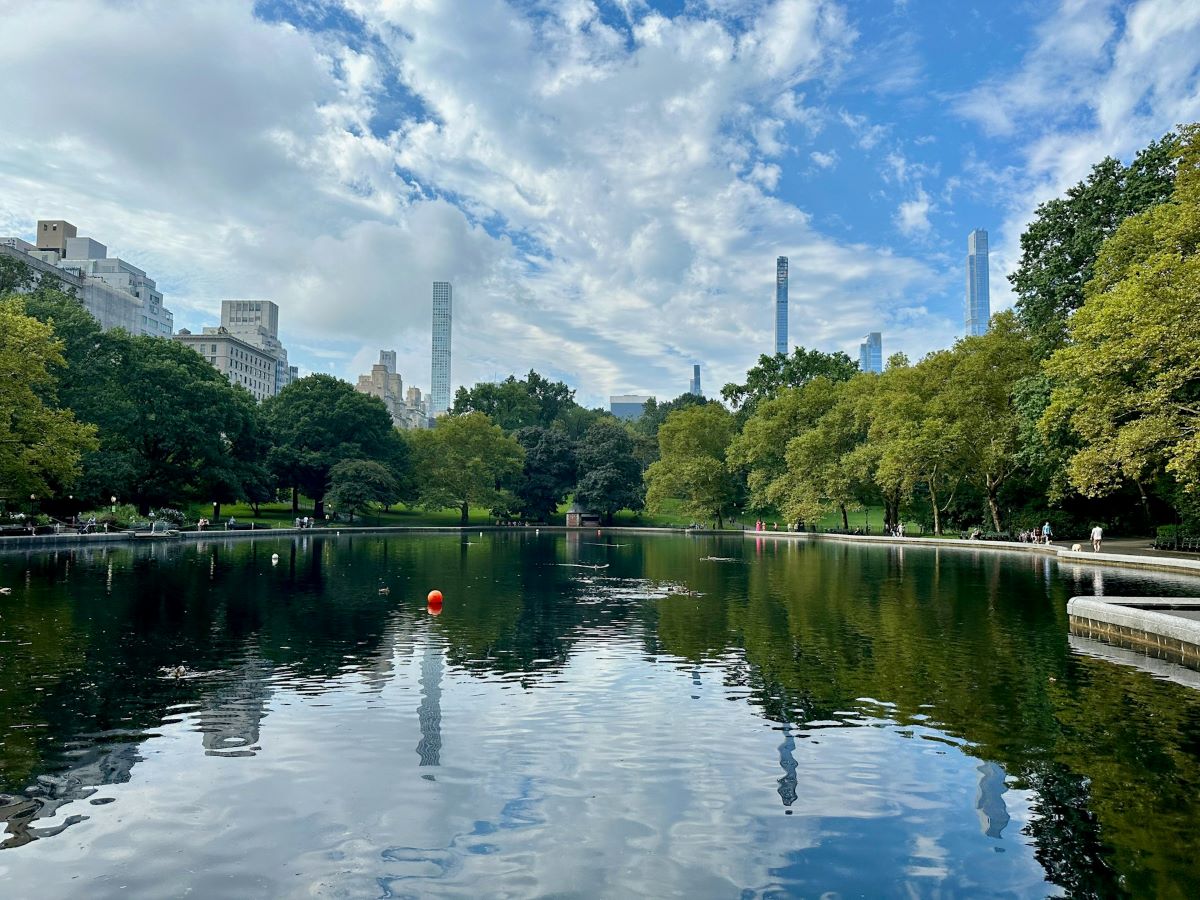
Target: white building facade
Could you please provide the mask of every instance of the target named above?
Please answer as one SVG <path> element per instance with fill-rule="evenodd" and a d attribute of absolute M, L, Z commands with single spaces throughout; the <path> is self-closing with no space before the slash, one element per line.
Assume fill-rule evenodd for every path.
<path fill-rule="evenodd" d="M 185 329 L 175 335 L 175 339 L 196 351 L 234 384 L 241 384 L 259 401 L 275 395 L 298 378 L 297 368 L 289 365 L 287 351 L 278 338 L 279 308 L 274 302 L 266 300 L 224 300 L 222 304 L 221 326 L 203 328 L 201 333 L 195 334 Z"/>
<path fill-rule="evenodd" d="M 426 401 L 419 389 L 411 386 L 405 394 L 402 376 L 396 371 L 396 352 L 380 351 L 380 361 L 373 366 L 370 373 L 359 376 L 355 389 L 361 393 L 377 397 L 383 401 L 391 416 L 395 427 L 408 430 L 429 427 L 429 413 Z"/>
<path fill-rule="evenodd" d="M 75 226 L 64 220 L 38 220 L 34 244 L 16 237 L 0 238 L 0 253 L 23 263 L 29 268 L 35 284 L 47 276 L 57 279 L 66 291 L 73 294 L 106 331 L 120 327 L 130 333 L 170 338 L 173 331 L 173 313 L 163 305 L 163 296 L 146 272 L 122 259 L 108 256 L 106 246 L 88 237 L 79 237 Z"/>

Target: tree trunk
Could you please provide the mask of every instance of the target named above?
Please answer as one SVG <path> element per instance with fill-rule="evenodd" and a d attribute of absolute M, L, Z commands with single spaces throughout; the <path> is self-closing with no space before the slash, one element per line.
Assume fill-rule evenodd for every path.
<path fill-rule="evenodd" d="M 218 501 L 213 504 L 213 524 L 219 523 L 221 512 L 221 503 Z"/>
<path fill-rule="evenodd" d="M 927 483 L 930 495 L 932 509 L 934 534 L 941 535 L 941 527 L 938 501 L 935 489 L 932 480 L 928 480 Z"/>
<path fill-rule="evenodd" d="M 843 527 L 845 531 L 849 531 L 847 508 L 843 502 L 838 504 L 840 510 L 843 522 Z"/>
<path fill-rule="evenodd" d="M 723 527 L 723 518 L 721 513 L 718 509 L 716 516 L 717 526 L 717 530 L 721 530 Z"/>
<path fill-rule="evenodd" d="M 996 498 L 995 487 L 988 491 L 988 507 L 991 511 L 991 522 L 996 528 L 996 534 L 1000 533 L 1000 509 L 996 504 Z"/>
<path fill-rule="evenodd" d="M 466 527 L 469 523 L 469 503 L 465 501 L 461 504 L 460 511 L 461 514 L 460 523 L 462 527 Z"/>
<path fill-rule="evenodd" d="M 299 511 L 298 488 L 294 485 L 291 490 L 292 513 L 296 515 Z"/>
<path fill-rule="evenodd" d="M 314 513 L 313 518 L 318 519 L 325 519 L 324 506 L 324 500 L 322 498 L 314 500 Z"/>
<path fill-rule="evenodd" d="M 1140 479 L 1133 479 L 1138 490 L 1147 530 L 1147 534 L 1153 533 L 1153 523 L 1147 495 Z"/>

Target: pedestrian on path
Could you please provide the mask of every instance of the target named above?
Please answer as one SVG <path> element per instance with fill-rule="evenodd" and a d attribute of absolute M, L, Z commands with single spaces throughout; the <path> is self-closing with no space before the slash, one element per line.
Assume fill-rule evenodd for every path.
<path fill-rule="evenodd" d="M 1049 545 L 1053 535 L 1052 529 L 1050 524 L 1047 520 L 1042 527 L 1041 531 L 1044 544 Z"/>
<path fill-rule="evenodd" d="M 1091 540 L 1094 552 L 1100 552 L 1103 535 L 1102 529 L 1100 525 L 1096 524 L 1091 531 Z"/>

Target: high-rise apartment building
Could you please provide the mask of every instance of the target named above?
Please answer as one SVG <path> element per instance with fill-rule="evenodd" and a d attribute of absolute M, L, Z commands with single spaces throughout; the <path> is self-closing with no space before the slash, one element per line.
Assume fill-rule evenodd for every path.
<path fill-rule="evenodd" d="M 774 353 L 779 354 L 788 354 L 788 268 L 789 264 L 787 256 L 779 256 L 777 260 L 776 280 L 775 321 L 775 342 Z"/>
<path fill-rule="evenodd" d="M 694 364 L 692 378 L 690 383 L 689 392 L 696 396 L 702 396 L 700 366 L 699 364 Z"/>
<path fill-rule="evenodd" d="M 170 338 L 173 331 L 173 314 L 163 303 L 163 296 L 146 272 L 122 259 L 110 257 L 106 246 L 88 237 L 78 237 L 76 226 L 63 220 L 38 220 L 34 244 L 16 237 L 0 239 L 0 254 L 20 261 L 30 272 L 36 284 L 47 274 L 61 282 L 97 320 L 103 329 L 123 328 L 130 333 Z"/>
<path fill-rule="evenodd" d="M 452 287 L 449 282 L 433 282 L 431 387 L 429 409 L 430 415 L 436 416 L 445 413 L 450 407 L 451 365 Z"/>
<path fill-rule="evenodd" d="M 355 388 L 361 393 L 377 397 L 383 401 L 396 427 L 404 429 L 416 429 L 428 427 L 428 411 L 420 390 L 411 386 L 405 395 L 403 381 L 396 369 L 396 351 L 384 350 L 380 353 L 380 359 L 369 374 L 360 375 Z"/>
<path fill-rule="evenodd" d="M 989 263 L 988 233 L 985 229 L 975 229 L 968 235 L 967 278 L 965 304 L 965 331 L 967 336 L 981 335 L 988 331 L 990 316 Z"/>
<path fill-rule="evenodd" d="M 198 352 L 234 384 L 241 384 L 259 401 L 275 395 L 298 378 L 297 367 L 288 365 L 288 354 L 278 337 L 278 305 L 268 300 L 223 300 L 221 310 L 221 325 L 213 327 L 205 327 L 199 335 L 183 329 L 173 338 Z"/>
<path fill-rule="evenodd" d="M 859 367 L 862 372 L 882 373 L 883 368 L 881 332 L 870 332 L 859 346 Z"/>

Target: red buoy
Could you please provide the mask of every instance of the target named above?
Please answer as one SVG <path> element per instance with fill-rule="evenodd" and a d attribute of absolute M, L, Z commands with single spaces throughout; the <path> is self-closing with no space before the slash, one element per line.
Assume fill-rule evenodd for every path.
<path fill-rule="evenodd" d="M 427 600 L 429 604 L 441 604 L 443 601 L 443 594 L 438 590 L 434 589 L 429 592 L 427 596 Z"/>
<path fill-rule="evenodd" d="M 441 602 L 436 603 L 430 602 L 427 607 L 427 612 L 433 616 L 438 616 L 441 614 L 443 607 Z"/>

